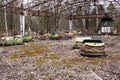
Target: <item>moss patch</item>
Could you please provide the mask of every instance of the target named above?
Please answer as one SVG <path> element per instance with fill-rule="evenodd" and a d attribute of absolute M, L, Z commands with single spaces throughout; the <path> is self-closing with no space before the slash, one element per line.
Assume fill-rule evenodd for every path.
<path fill-rule="evenodd" d="M 44 64 L 44 63 L 48 62 L 48 59 L 39 59 L 33 62 L 34 63 L 38 65 Z"/>
<path fill-rule="evenodd" d="M 79 66 L 81 70 L 86 70 L 88 68 L 86 67 L 87 66 L 81 65 Z"/>
<path fill-rule="evenodd" d="M 55 61 L 51 64 L 53 64 L 53 66 L 58 66 L 62 65 L 68 68 L 70 68 L 74 65 L 76 65 L 76 62 L 74 63 L 71 61 L 65 59 L 60 61 Z"/>
<path fill-rule="evenodd" d="M 32 57 L 40 55 L 46 53 L 51 52 L 48 45 L 44 45 L 40 44 L 42 45 L 35 44 L 31 44 L 26 46 L 25 46 L 15 53 L 11 54 L 12 55 L 7 56 L 7 58 L 14 59 L 22 58 L 27 57 Z"/>
<path fill-rule="evenodd" d="M 12 55 L 6 57 L 6 58 L 11 59 L 20 59 L 20 56 L 16 54 L 12 54 Z"/>
<path fill-rule="evenodd" d="M 56 54 L 51 54 L 47 57 L 50 59 L 59 59 L 58 55 Z"/>

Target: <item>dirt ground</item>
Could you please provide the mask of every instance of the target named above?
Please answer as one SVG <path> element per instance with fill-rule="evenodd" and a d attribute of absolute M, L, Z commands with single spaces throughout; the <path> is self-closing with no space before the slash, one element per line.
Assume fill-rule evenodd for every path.
<path fill-rule="evenodd" d="M 1 46 L 0 49 L 0 80 L 119 80 L 120 78 L 120 37 L 118 36 L 97 36 L 95 37 L 103 40 L 103 41 L 106 45 L 106 53 L 109 55 L 106 57 L 96 57 L 92 58 L 88 57 L 84 57 L 80 55 L 80 50 L 78 49 L 72 49 L 72 48 L 74 44 L 74 38 L 69 40 L 35 40 L 34 42 L 30 42 L 23 44 L 25 45 L 7 46 L 9 47 Z"/>

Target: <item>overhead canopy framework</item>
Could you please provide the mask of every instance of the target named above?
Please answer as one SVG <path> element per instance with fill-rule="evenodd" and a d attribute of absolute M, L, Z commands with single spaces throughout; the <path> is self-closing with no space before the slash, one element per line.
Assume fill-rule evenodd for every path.
<path fill-rule="evenodd" d="M 36 0 L 30 0 L 25 4 L 27 5 L 19 4 L 20 1 L 23 1 L 21 0 L 7 0 L 5 5 L 4 5 L 2 0 L 1 3 L 2 5 L 0 5 L 0 11 L 3 11 L 4 7 L 5 6 L 8 13 L 13 13 L 25 15 L 32 16 L 51 16 L 55 14 L 55 15 L 60 16 L 66 17 L 66 15 L 71 17 L 71 15 L 73 19 L 78 18 L 90 18 L 103 17 L 103 15 L 104 13 L 92 15 L 90 11 L 95 7 L 97 7 L 101 5 L 103 5 L 105 7 L 112 3 L 113 4 L 114 4 L 116 9 L 119 10 L 120 10 L 120 1 L 118 0 L 40 0 L 42 1 Z M 76 15 L 77 11 L 81 11 L 82 15 L 79 15 L 81 16 Z M 118 13 L 114 13 L 114 15 L 118 16 L 120 14 Z M 10 4 L 15 4 L 15 6 L 10 6 Z M 25 11 L 26 11 L 26 14 L 22 13 Z"/>
<path fill-rule="evenodd" d="M 0 11 L 6 13 L 10 13 L 11 16 L 13 20 L 10 24 L 12 25 L 11 31 L 12 33 L 12 27 L 15 32 L 14 26 L 15 27 L 16 27 L 20 25 L 21 31 L 19 32 L 26 32 L 24 31 L 26 27 L 25 26 L 34 28 L 32 27 L 32 22 L 34 22 L 37 27 L 37 28 L 41 26 L 42 27 L 38 29 L 49 31 L 53 31 L 62 30 L 61 27 L 64 27 L 67 31 L 69 25 L 69 31 L 70 33 L 73 29 L 73 28 L 75 29 L 80 28 L 78 29 L 84 32 L 84 33 L 88 33 L 88 30 L 89 32 L 90 33 L 95 32 L 99 26 L 100 20 L 105 17 L 107 13 L 109 17 L 114 19 L 118 19 L 119 18 L 116 18 L 120 16 L 120 0 L 1 0 L 0 5 Z M 18 23 L 14 23 L 14 22 L 16 19 Z M 94 30 L 89 30 L 90 28 Z M 7 20 L 8 19 L 4 20 L 7 21 Z M 30 20 L 31 23 L 29 23 Z M 18 20 L 17 18 L 18 16 Z M 27 21 L 28 18 L 28 22 Z M 26 24 L 27 22 L 27 26 Z M 26 17 L 27 16 L 29 17 Z M 33 20 L 35 21 L 32 21 Z M 6 23 L 7 25 L 7 22 Z"/>

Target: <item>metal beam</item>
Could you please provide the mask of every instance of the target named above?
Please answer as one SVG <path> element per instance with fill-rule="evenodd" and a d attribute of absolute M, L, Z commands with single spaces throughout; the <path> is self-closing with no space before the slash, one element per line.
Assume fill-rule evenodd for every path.
<path fill-rule="evenodd" d="M 4 8 L 2 7 L 9 5 L 7 4 L 11 4 L 15 2 L 16 1 L 18 0 L 12 0 L 12 1 L 0 6 L 0 8 Z"/>
<path fill-rule="evenodd" d="M 96 18 L 100 18 L 105 17 L 105 14 L 95 14 L 93 15 L 71 15 L 66 18 L 69 19 L 83 19 Z"/>

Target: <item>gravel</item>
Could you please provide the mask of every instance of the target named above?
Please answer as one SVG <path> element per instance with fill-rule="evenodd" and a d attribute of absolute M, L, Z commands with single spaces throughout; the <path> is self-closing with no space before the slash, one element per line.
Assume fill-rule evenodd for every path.
<path fill-rule="evenodd" d="M 78 49 L 73 50 L 72 48 L 74 44 L 74 39 L 66 40 L 42 40 L 31 42 L 25 43 L 25 45 L 2 47 L 0 47 L 0 80 L 119 80 L 120 78 L 120 66 L 119 68 L 120 62 L 120 52 L 119 48 L 120 46 L 119 42 L 120 38 L 118 37 L 112 36 L 114 37 L 106 36 L 99 36 L 98 38 L 102 39 L 105 42 L 106 46 L 106 51 L 108 54 L 108 56 L 106 57 L 94 58 L 85 57 L 81 56 Z"/>

